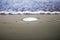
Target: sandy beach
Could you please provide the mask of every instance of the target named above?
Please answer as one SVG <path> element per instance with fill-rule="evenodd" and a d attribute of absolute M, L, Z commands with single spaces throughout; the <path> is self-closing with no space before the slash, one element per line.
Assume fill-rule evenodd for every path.
<path fill-rule="evenodd" d="M 60 39 L 60 15 L 0 15 L 0 40 L 56 40 Z M 33 22 L 26 22 L 21 19 L 25 18 L 26 17 L 34 17 L 38 18 L 38 20 Z"/>

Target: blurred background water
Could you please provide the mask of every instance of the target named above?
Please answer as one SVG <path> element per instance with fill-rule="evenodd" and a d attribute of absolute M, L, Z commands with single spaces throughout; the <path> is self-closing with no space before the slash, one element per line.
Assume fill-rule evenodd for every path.
<path fill-rule="evenodd" d="M 8 12 L 12 11 L 16 11 L 16 12 L 20 11 L 24 12 L 22 11 L 60 11 L 60 0 L 0 0 L 0 11 L 8 11 Z"/>

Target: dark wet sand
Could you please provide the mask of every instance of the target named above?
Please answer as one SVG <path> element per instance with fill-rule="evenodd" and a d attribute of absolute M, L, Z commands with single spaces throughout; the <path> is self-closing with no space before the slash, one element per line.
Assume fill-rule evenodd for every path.
<path fill-rule="evenodd" d="M 60 15 L 0 15 L 0 40 L 59 40 L 60 38 Z M 38 19 L 38 21 L 32 22 L 25 22 L 21 20 L 25 17 L 37 17 Z"/>

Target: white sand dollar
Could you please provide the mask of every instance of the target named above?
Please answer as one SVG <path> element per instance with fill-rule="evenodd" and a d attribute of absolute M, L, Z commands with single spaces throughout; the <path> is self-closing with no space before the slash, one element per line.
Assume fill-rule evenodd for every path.
<path fill-rule="evenodd" d="M 39 19 L 32 17 L 26 17 L 28 18 L 23 18 L 23 21 L 37 21 Z"/>

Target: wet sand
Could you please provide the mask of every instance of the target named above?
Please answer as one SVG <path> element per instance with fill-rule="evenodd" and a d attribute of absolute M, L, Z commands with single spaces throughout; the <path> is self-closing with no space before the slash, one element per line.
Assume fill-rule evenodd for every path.
<path fill-rule="evenodd" d="M 0 15 L 0 40 L 59 40 L 60 38 L 60 15 Z M 24 22 L 22 19 L 26 17 L 34 17 L 38 18 L 38 21 L 30 22 Z"/>

